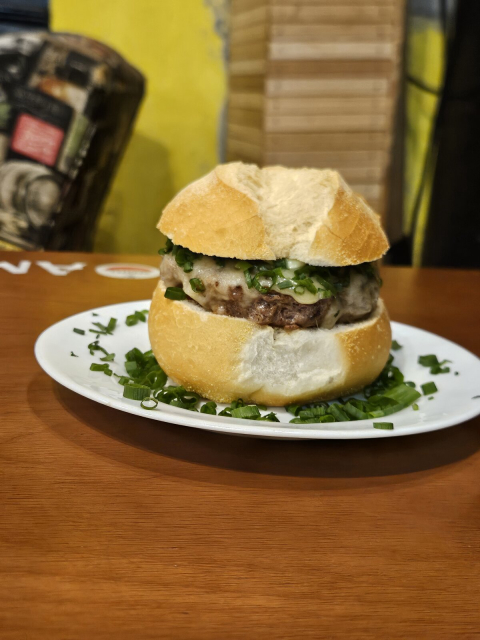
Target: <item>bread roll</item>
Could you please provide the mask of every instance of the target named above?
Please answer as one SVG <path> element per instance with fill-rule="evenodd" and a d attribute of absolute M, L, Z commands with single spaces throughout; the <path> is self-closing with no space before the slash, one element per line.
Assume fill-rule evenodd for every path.
<path fill-rule="evenodd" d="M 187 388 L 217 402 L 230 402 L 238 398 L 251 402 L 277 406 L 293 403 L 303 403 L 316 399 L 330 399 L 357 391 L 377 377 L 387 360 L 391 343 L 391 331 L 387 311 L 380 299 L 375 311 L 367 320 L 338 326 L 332 329 L 302 329 L 291 331 L 256 324 L 247 320 L 211 313 L 190 300 L 174 301 L 164 297 L 165 290 L 161 280 L 154 294 L 149 317 L 149 332 L 152 349 L 159 363 L 168 375 Z"/>
<path fill-rule="evenodd" d="M 159 230 L 174 242 L 196 252 L 212 256 L 250 260 L 297 259 L 312 265 L 325 266 L 348 266 L 379 259 L 388 250 L 388 241 L 381 227 L 379 216 L 370 208 L 363 198 L 355 194 L 336 171 L 313 169 L 290 169 L 278 166 L 261 168 L 239 162 L 217 166 L 211 173 L 191 184 L 178 194 L 165 209 L 158 225 Z"/>

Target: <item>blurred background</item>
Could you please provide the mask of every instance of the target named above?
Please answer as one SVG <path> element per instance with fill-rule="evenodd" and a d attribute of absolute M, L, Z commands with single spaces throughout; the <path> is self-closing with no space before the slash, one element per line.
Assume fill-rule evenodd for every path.
<path fill-rule="evenodd" d="M 335 168 L 381 215 L 393 247 L 387 259 L 394 264 L 480 268 L 480 254 L 480 1 L 472 0 L 132 0 L 0 0 L 0 248 L 78 250 L 132 253 L 154 253 L 162 242 L 154 228 L 165 204 L 185 185 L 208 172 L 219 162 L 236 160 L 299 167 Z"/>

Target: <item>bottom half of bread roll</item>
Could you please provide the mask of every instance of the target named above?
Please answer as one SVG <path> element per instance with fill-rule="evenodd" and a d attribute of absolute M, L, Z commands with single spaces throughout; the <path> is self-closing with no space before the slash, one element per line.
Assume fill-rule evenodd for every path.
<path fill-rule="evenodd" d="M 320 328 L 309 328 L 287 331 L 281 328 L 257 324 L 246 319 L 216 314 L 206 310 L 190 299 L 178 301 L 165 298 L 165 288 L 161 280 L 154 294 L 149 317 L 149 333 L 152 349 L 160 365 L 171 378 L 188 389 L 217 402 L 230 402 L 241 397 L 244 401 L 276 406 L 320 400 L 327 400 L 355 392 L 373 381 L 379 374 L 387 361 L 391 344 L 391 329 L 387 311 L 381 298 L 367 319 L 347 324 L 340 324 L 330 329 Z"/>

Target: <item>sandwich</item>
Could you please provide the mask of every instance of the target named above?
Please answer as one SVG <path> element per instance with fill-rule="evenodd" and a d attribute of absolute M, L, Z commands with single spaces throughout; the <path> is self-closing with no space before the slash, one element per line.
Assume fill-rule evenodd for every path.
<path fill-rule="evenodd" d="M 152 349 L 161 367 L 177 384 L 217 402 L 243 401 L 275 406 L 331 399 L 353 393 L 371 383 L 386 365 L 391 344 L 391 330 L 387 312 L 379 293 L 381 283 L 376 263 L 389 248 L 379 218 L 362 197 L 354 193 L 337 172 L 329 170 L 264 167 L 236 162 L 217 166 L 212 172 L 186 187 L 166 206 L 157 228 L 167 237 L 160 269 L 160 279 L 154 294 L 149 317 L 149 335 Z"/>

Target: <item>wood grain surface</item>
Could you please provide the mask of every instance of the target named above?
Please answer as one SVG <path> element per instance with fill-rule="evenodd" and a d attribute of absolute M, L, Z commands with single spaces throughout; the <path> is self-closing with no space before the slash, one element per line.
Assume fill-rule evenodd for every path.
<path fill-rule="evenodd" d="M 157 257 L 2 253 L 0 261 L 32 260 L 28 273 L 14 276 L 0 267 L 0 457 L 0 636 L 2 640 L 165 639 L 314 639 L 444 640 L 480 638 L 480 420 L 423 435 L 367 441 L 284 442 L 232 437 L 147 420 L 100 406 L 61 387 L 42 373 L 33 356 L 34 341 L 41 331 L 64 317 L 96 306 L 150 297 L 156 280 L 112 280 L 96 274 L 92 265 L 123 261 L 157 264 Z M 383 294 L 393 319 L 433 331 L 480 353 L 479 272 L 385 268 Z M 83 270 L 55 277 L 35 264 L 36 259 L 61 264 L 87 262 Z"/>

